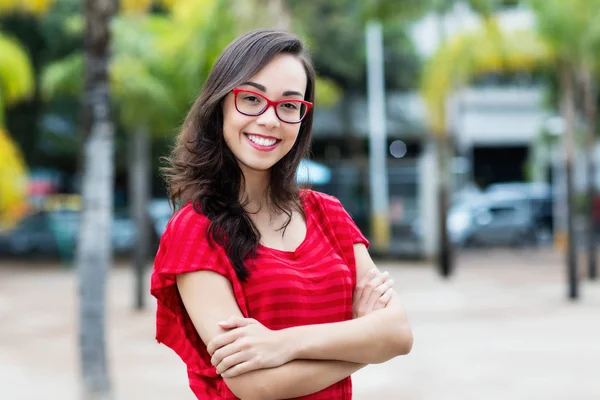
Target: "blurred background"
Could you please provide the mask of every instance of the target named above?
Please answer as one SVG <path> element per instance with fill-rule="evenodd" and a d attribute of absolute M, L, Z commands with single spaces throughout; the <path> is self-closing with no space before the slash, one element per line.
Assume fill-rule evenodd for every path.
<path fill-rule="evenodd" d="M 154 300 L 148 295 L 150 267 L 162 233 L 172 213 L 159 172 L 162 157 L 169 153 L 180 125 L 218 55 L 237 35 L 256 27 L 275 27 L 293 31 L 308 44 L 318 75 L 312 153 L 299 167 L 298 184 L 337 196 L 372 243 L 371 251 L 379 265 L 394 276 L 415 331 L 415 348 L 409 356 L 359 371 L 353 380 L 357 399 L 600 399 L 600 382 L 594 372 L 600 358 L 600 286 L 597 280 L 597 246 L 600 223 L 598 118 L 600 57 L 600 0 L 148 0 L 0 0 L 0 376 L 1 399 L 191 399 L 184 367 L 175 354 L 154 341 Z"/>

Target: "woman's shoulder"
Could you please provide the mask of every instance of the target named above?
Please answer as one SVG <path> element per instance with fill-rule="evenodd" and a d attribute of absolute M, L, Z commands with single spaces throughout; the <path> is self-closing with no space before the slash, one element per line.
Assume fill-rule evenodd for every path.
<path fill-rule="evenodd" d="M 301 197 L 306 200 L 310 202 L 317 203 L 327 206 L 334 206 L 337 204 L 341 204 L 339 200 L 335 196 L 321 192 L 310 189 L 302 189 L 300 192 Z"/>
<path fill-rule="evenodd" d="M 191 202 L 188 202 L 174 212 L 167 225 L 164 232 L 168 235 L 184 233 L 189 230 L 206 229 L 210 223 L 210 221 L 199 209 L 195 208 Z"/>
<path fill-rule="evenodd" d="M 332 195 L 309 189 L 305 189 L 301 191 L 301 197 L 305 200 L 306 204 L 311 206 L 320 208 L 328 212 L 334 212 L 343 210 L 343 206 L 338 198 Z"/>
<path fill-rule="evenodd" d="M 156 273 L 166 274 L 164 273 L 175 274 L 203 269 L 217 270 L 226 275 L 226 267 L 223 263 L 223 249 L 212 240 L 209 232 L 210 222 L 209 218 L 187 203 L 177 210 L 168 223 L 161 237 L 154 264 Z"/>

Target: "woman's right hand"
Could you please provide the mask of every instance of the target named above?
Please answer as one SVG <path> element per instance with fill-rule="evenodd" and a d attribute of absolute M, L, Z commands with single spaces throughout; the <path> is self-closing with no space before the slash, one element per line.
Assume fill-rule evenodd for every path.
<path fill-rule="evenodd" d="M 360 282 L 356 285 L 353 296 L 353 318 L 358 318 L 366 315 L 377 309 L 385 308 L 392 297 L 392 293 L 394 281 L 389 276 L 388 272 L 380 272 L 377 268 L 373 268 L 361 278 Z"/>

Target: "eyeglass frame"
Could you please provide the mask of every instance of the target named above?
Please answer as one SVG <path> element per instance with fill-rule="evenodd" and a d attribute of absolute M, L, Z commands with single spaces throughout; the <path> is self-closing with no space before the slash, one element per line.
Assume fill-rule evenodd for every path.
<path fill-rule="evenodd" d="M 297 124 L 302 122 L 309 112 L 313 106 L 313 103 L 304 100 L 292 99 L 285 99 L 274 101 L 271 100 L 262 94 L 251 90 L 239 88 L 235 88 L 231 90 L 234 94 L 234 104 L 236 109 L 240 114 L 248 116 L 259 116 L 265 113 L 268 108 L 272 106 L 278 119 L 282 122 L 289 124 Z M 237 103 L 237 98 L 239 92 L 246 92 L 255 95 L 264 99 L 267 103 L 263 110 L 256 114 L 251 114 L 245 113 L 239 110 Z M 301 103 L 306 106 L 306 110 L 303 116 L 299 121 L 293 122 L 285 121 L 279 117 L 277 110 L 277 105 L 287 102 L 297 102 Z"/>

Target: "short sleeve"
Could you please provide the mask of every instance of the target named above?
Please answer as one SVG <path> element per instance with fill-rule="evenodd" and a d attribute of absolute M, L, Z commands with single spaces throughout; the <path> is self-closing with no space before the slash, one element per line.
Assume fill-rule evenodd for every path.
<path fill-rule="evenodd" d="M 337 198 L 334 198 L 334 202 L 333 206 L 337 211 L 333 213 L 334 219 L 334 224 L 338 224 L 345 229 L 341 230 L 340 228 L 340 234 L 347 234 L 352 244 L 362 243 L 368 248 L 370 245 L 370 243 L 360 230 L 353 219 Z"/>
<path fill-rule="evenodd" d="M 189 371 L 208 378 L 217 378 L 216 369 L 210 364 L 210 357 L 188 314 L 185 309 L 176 285 L 176 278 L 178 274 L 202 270 L 213 271 L 227 278 L 232 284 L 237 301 L 243 314 L 247 314 L 247 309 L 242 292 L 241 285 L 222 247 L 208 240 L 207 232 L 210 222 L 207 217 L 196 212 L 191 205 L 187 204 L 175 214 L 169 222 L 162 237 L 154 263 L 154 267 L 151 279 L 151 293 L 157 300 L 156 329 L 156 339 L 175 351 L 187 365 Z"/>
<path fill-rule="evenodd" d="M 330 232 L 333 242 L 337 244 L 338 251 L 352 271 L 353 285 L 356 285 L 356 266 L 354 252 L 354 244 L 358 243 L 362 243 L 368 248 L 370 244 L 368 240 L 362 233 L 350 215 L 336 197 L 322 193 L 313 191 L 309 191 L 304 194 L 313 198 L 317 207 L 314 211 L 319 214 L 319 220 L 325 229 L 326 233 Z"/>

